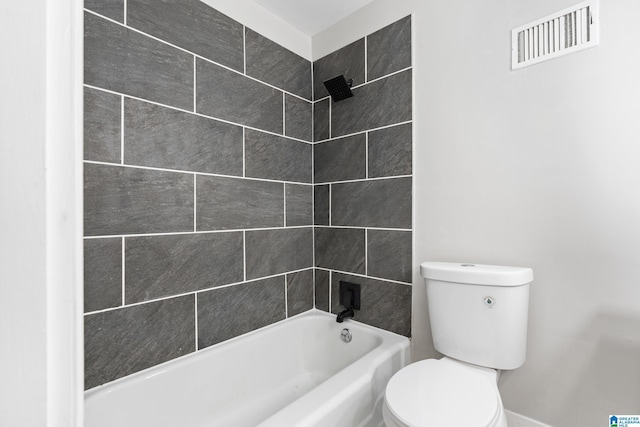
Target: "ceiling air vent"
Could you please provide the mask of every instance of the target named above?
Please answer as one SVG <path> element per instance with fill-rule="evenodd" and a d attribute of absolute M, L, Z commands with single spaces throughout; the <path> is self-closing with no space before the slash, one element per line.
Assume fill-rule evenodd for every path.
<path fill-rule="evenodd" d="M 589 0 L 520 27 L 512 30 L 512 69 L 514 70 L 571 53 L 593 47 L 598 44 L 598 5 L 597 0 Z"/>

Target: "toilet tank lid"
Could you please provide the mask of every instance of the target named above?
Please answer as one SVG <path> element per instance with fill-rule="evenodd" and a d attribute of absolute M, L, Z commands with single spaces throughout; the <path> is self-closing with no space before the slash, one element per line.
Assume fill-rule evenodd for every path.
<path fill-rule="evenodd" d="M 527 284 L 533 282 L 533 271 L 529 268 L 521 267 L 501 266 L 465 263 L 435 262 L 423 262 L 420 268 L 421 275 L 426 279 L 467 284 L 471 284 L 495 286 L 518 286 Z"/>

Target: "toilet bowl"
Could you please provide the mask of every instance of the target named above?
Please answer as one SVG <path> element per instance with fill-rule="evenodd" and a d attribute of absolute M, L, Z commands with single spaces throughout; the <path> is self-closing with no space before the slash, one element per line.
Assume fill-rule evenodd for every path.
<path fill-rule="evenodd" d="M 430 427 L 443 426 L 466 427 L 507 427 L 503 405 L 497 386 L 497 371 L 490 369 L 471 365 L 445 357 L 441 359 L 428 359 L 411 364 L 397 373 L 389 382 L 386 389 L 383 410 L 383 418 L 387 427 Z"/>

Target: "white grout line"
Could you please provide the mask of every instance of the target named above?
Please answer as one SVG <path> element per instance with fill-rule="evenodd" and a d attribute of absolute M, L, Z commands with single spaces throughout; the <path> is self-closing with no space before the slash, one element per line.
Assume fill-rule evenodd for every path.
<path fill-rule="evenodd" d="M 364 238 L 365 236 L 364 243 L 364 259 L 365 275 L 369 276 L 368 275 L 368 229 L 365 228 L 364 233 Z"/>
<path fill-rule="evenodd" d="M 246 26 L 243 26 L 243 73 L 246 77 L 246 67 L 247 63 L 246 58 Z"/>
<path fill-rule="evenodd" d="M 195 351 L 198 351 L 198 299 L 198 295 L 197 293 L 198 292 L 194 293 L 194 306 L 195 310 L 194 314 L 195 318 Z"/>
<path fill-rule="evenodd" d="M 358 89 L 362 87 L 379 81 L 396 75 L 412 69 L 414 67 L 410 66 L 405 68 L 391 73 L 377 78 L 372 80 L 368 81 L 365 83 L 352 87 L 352 89 Z"/>
<path fill-rule="evenodd" d="M 331 225 L 329 226 L 325 225 L 317 225 L 314 227 L 321 228 L 346 229 L 369 229 L 379 231 L 390 231 L 409 232 L 413 231 L 412 229 L 398 228 L 381 227 L 361 226 L 349 226 Z"/>
<path fill-rule="evenodd" d="M 332 285 L 332 271 L 327 269 L 329 278 L 328 295 L 328 312 L 331 313 L 332 311 L 332 301 L 331 297 Z"/>
<path fill-rule="evenodd" d="M 218 118 L 201 113 L 161 103 L 119 92 L 84 83 L 84 87 L 104 92 L 123 96 L 127 98 L 143 102 L 186 113 L 213 120 L 224 123 L 246 128 L 260 132 L 292 140 L 309 144 L 313 144 L 313 142 L 298 138 L 288 136 L 278 133 L 258 128 L 253 127 L 239 123 L 220 118 Z"/>
<path fill-rule="evenodd" d="M 360 277 L 364 279 L 369 279 L 376 280 L 408 286 L 412 286 L 412 282 L 403 282 L 395 280 L 373 276 L 357 273 L 338 270 L 321 267 L 316 267 L 317 269 L 327 271 L 331 274 L 333 272 L 341 274 L 353 276 Z"/>
<path fill-rule="evenodd" d="M 312 296 L 313 304 L 313 308 L 317 308 L 316 305 L 316 270 L 315 266 L 312 270 L 312 292 L 313 292 Z M 314 266 L 315 264 L 315 257 L 314 259 Z"/>
<path fill-rule="evenodd" d="M 246 138 L 246 129 L 244 126 L 242 129 L 242 139 L 243 143 L 242 150 L 243 170 L 242 177 L 246 177 L 246 160 L 245 156 Z"/>
<path fill-rule="evenodd" d="M 286 135 L 286 97 L 285 93 L 283 93 L 282 102 L 282 115 L 283 117 L 282 122 L 283 128 L 282 135 Z"/>
<path fill-rule="evenodd" d="M 197 95 L 197 77 L 196 73 L 197 65 L 197 59 L 195 55 L 194 54 L 193 69 L 193 112 L 195 113 L 197 110 L 197 105 L 196 101 Z"/>
<path fill-rule="evenodd" d="M 365 36 L 364 39 L 364 79 L 365 83 L 368 82 L 368 36 Z"/>
<path fill-rule="evenodd" d="M 283 187 L 283 204 L 284 208 L 283 221 L 283 227 L 287 227 L 286 202 L 286 184 L 284 184 Z"/>
<path fill-rule="evenodd" d="M 284 295 L 285 303 L 284 301 L 285 309 L 285 318 L 287 318 L 289 317 L 288 312 L 288 274 L 285 273 L 284 276 Z"/>
<path fill-rule="evenodd" d="M 309 102 L 313 102 L 312 101 L 301 96 L 263 81 L 239 71 L 205 57 L 174 44 L 168 42 L 164 40 L 144 32 L 136 28 L 125 25 L 124 24 L 85 8 L 84 11 L 113 23 L 145 36 L 186 53 L 193 55 L 200 59 L 240 75 L 282 92 L 284 92 L 299 99 Z"/>
<path fill-rule="evenodd" d="M 243 230 L 243 272 L 244 276 L 243 281 L 246 282 L 247 278 L 246 270 L 247 272 L 246 265 L 246 230 Z"/>
<path fill-rule="evenodd" d="M 316 185 L 337 184 L 351 183 L 360 182 L 366 182 L 384 180 L 386 180 L 408 178 L 412 177 L 412 175 L 399 175 L 395 176 L 375 177 L 369 178 L 365 178 L 339 181 L 321 182 L 316 183 Z"/>
<path fill-rule="evenodd" d="M 332 186 L 333 185 L 329 184 L 328 205 L 328 210 L 329 216 L 328 220 L 329 224 L 329 227 L 331 227 L 332 221 L 332 208 L 331 204 L 332 194 Z"/>
<path fill-rule="evenodd" d="M 126 164 L 112 163 L 99 161 L 85 160 L 82 162 L 90 164 L 137 169 L 168 172 L 180 174 L 194 174 L 200 176 L 205 176 L 229 178 L 244 180 L 279 183 L 287 183 L 301 185 L 313 186 L 312 183 L 284 181 L 263 178 L 247 177 L 233 175 L 229 175 L 192 171 L 145 166 Z"/>
<path fill-rule="evenodd" d="M 276 274 L 233 283 L 202 289 L 191 291 L 173 295 L 151 299 L 149 300 L 133 303 L 122 306 L 112 307 L 105 309 L 84 313 L 85 316 L 90 315 L 118 310 L 119 309 L 127 308 L 157 302 L 178 298 L 195 294 L 207 292 L 225 288 L 247 284 L 272 278 L 281 277 L 287 274 L 292 274 L 309 270 L 315 267 L 307 267 L 301 269 L 293 270 L 283 273 Z"/>
<path fill-rule="evenodd" d="M 365 132 L 365 169 L 366 171 L 365 176 L 368 180 L 369 176 L 369 132 Z"/>
<path fill-rule="evenodd" d="M 332 104 L 333 102 L 330 98 L 329 103 L 329 114 L 328 112 L 329 118 L 328 122 L 329 126 L 329 139 L 332 139 Z"/>
<path fill-rule="evenodd" d="M 121 251 L 122 273 L 121 282 L 122 292 L 122 306 L 126 306 L 125 297 L 125 244 L 125 238 L 123 235 L 121 238 Z"/>
<path fill-rule="evenodd" d="M 194 225 L 193 226 L 193 231 L 197 233 L 197 225 L 196 221 L 197 215 L 197 176 L 195 173 L 193 177 L 194 179 L 193 183 L 194 185 L 194 189 L 193 202 L 194 206 L 193 221 Z"/>
<path fill-rule="evenodd" d="M 402 122 L 396 123 L 375 128 L 368 129 L 364 131 L 354 132 L 354 133 L 337 136 L 333 138 L 330 138 L 313 142 L 314 144 L 318 144 L 331 141 L 339 140 L 345 138 L 370 132 L 373 132 L 390 128 L 404 125 L 413 123 L 413 120 L 410 120 Z"/>
<path fill-rule="evenodd" d="M 161 233 L 147 233 L 106 235 L 86 236 L 82 237 L 87 240 L 127 237 L 127 238 L 134 237 L 143 237 L 166 236 L 194 235 L 199 234 L 231 233 L 236 232 L 242 232 L 246 231 L 250 232 L 257 231 L 272 231 L 297 229 L 312 228 L 314 227 L 311 225 L 303 225 L 299 226 L 295 226 L 281 227 L 283 226 L 273 227 L 250 228 L 244 229 L 231 229 L 209 230 L 201 230 L 196 232 L 190 231 L 167 232 Z M 357 227 L 344 227 L 347 228 L 359 228 Z"/>
<path fill-rule="evenodd" d="M 120 146 L 121 152 L 121 160 L 120 164 L 124 164 L 124 151 L 125 129 L 125 114 L 124 99 L 124 95 L 121 95 L 121 100 L 120 98 L 121 106 L 121 139 L 120 143 L 121 147 Z"/>

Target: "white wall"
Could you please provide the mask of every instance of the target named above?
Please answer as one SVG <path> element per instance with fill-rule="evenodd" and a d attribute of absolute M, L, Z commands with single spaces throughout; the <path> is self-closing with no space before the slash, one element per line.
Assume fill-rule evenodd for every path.
<path fill-rule="evenodd" d="M 0 367 L 0 425 L 10 427 L 74 427 L 82 424 L 82 283 L 81 196 L 82 103 L 81 90 L 82 60 L 82 13 L 80 0 L 57 3 L 39 0 L 30 2 L 4 2 L 0 7 L 0 34 L 2 39 L 0 77 L 2 92 L 0 99 Z"/>
<path fill-rule="evenodd" d="M 460 261 L 533 267 L 536 278 L 531 291 L 528 359 L 522 368 L 502 374 L 500 386 L 507 409 L 555 426 L 602 425 L 612 413 L 640 414 L 640 138 L 640 58 L 638 54 L 640 2 L 633 0 L 601 0 L 601 46 L 515 72 L 510 71 L 510 29 L 578 2 L 569 0 L 547 0 L 532 2 L 505 0 L 428 2 L 423 0 L 377 1 L 313 38 L 313 58 L 318 58 L 409 13 L 414 13 L 415 224 L 413 353 L 417 359 L 434 355 L 428 330 L 425 295 L 418 269 L 419 263 L 426 260 Z"/>

